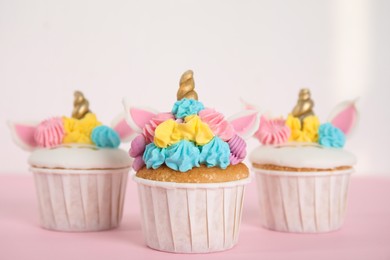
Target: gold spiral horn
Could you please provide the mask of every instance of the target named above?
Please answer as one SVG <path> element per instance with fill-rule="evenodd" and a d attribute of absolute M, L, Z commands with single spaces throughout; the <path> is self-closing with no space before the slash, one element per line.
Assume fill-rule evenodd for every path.
<path fill-rule="evenodd" d="M 198 100 L 198 96 L 195 90 L 194 91 L 195 85 L 193 77 L 193 71 L 191 70 L 187 70 L 187 71 L 183 73 L 180 79 L 179 88 L 178 92 L 177 93 L 177 100 L 180 100 L 184 98 Z"/>
<path fill-rule="evenodd" d="M 301 122 L 306 117 L 312 115 L 314 115 L 313 106 L 314 108 L 314 103 L 312 99 L 311 98 L 311 94 L 309 89 L 301 89 L 299 93 L 299 97 L 296 105 L 293 109 L 292 112 L 292 116 L 300 118 Z"/>
<path fill-rule="evenodd" d="M 76 119 L 82 119 L 86 114 L 90 112 L 89 107 L 89 101 L 84 97 L 83 93 L 79 91 L 75 91 L 74 94 L 74 101 L 73 105 L 74 107 L 72 113 L 72 117 Z"/>

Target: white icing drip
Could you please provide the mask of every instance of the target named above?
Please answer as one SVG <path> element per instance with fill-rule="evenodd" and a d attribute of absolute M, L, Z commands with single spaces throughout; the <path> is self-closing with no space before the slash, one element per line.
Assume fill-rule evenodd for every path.
<path fill-rule="evenodd" d="M 263 164 L 267 164 L 297 168 L 310 168 L 325 169 L 343 166 L 351 166 L 356 164 L 356 157 L 352 154 L 342 149 L 332 148 L 327 148 L 319 146 L 312 146 L 305 144 L 307 145 L 267 146 L 261 146 L 252 151 L 249 158 L 252 163 Z"/>
<path fill-rule="evenodd" d="M 78 145 L 71 144 L 57 147 L 50 149 L 38 149 L 32 152 L 28 161 L 30 165 L 35 167 L 50 168 L 82 169 L 113 169 L 129 167 L 131 166 L 132 160 L 126 152 L 120 149 L 100 148 L 88 145 Z"/>

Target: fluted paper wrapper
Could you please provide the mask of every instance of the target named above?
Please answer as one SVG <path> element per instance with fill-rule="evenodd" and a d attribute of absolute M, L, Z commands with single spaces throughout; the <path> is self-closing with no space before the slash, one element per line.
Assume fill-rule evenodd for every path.
<path fill-rule="evenodd" d="M 134 176 L 134 180 L 138 183 L 138 189 L 140 202 L 142 225 L 144 235 L 147 246 L 157 250 L 178 253 L 205 253 L 226 250 L 233 247 L 238 241 L 244 195 L 245 185 L 250 181 L 249 178 L 244 180 L 222 183 L 192 184 L 186 184 L 154 181 L 142 179 Z"/>
<path fill-rule="evenodd" d="M 43 228 L 52 230 L 80 232 L 85 231 L 99 231 L 114 228 L 118 226 L 122 218 L 124 200 L 128 173 L 129 169 L 99 170 L 75 170 L 47 169 L 31 168 L 34 175 L 40 214 L 40 223 Z"/>
<path fill-rule="evenodd" d="M 325 172 L 288 172 L 264 170 L 255 168 L 256 178 L 258 189 L 262 225 L 266 228 L 277 231 L 303 233 L 317 233 L 334 231 L 340 228 L 343 224 L 347 205 L 347 198 L 349 181 L 352 170 Z"/>

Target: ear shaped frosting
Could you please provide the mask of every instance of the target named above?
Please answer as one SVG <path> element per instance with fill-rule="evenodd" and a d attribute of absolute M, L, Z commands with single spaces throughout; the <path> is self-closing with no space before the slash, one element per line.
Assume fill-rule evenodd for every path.
<path fill-rule="evenodd" d="M 125 100 L 123 100 L 123 104 L 125 109 L 125 117 L 129 127 L 135 132 L 138 133 L 142 133 L 142 131 L 144 127 L 158 112 L 152 109 L 137 107 L 130 106 L 129 102 Z"/>
<path fill-rule="evenodd" d="M 242 98 L 240 98 L 240 100 L 245 110 L 253 110 L 260 111 L 260 108 L 256 105 L 252 104 L 248 102 Z"/>
<path fill-rule="evenodd" d="M 247 139 L 249 138 L 258 130 L 260 121 L 260 114 L 258 111 L 252 110 L 245 110 L 229 118 L 228 120 L 231 124 L 235 130 L 237 134 L 241 136 L 242 138 Z"/>
<path fill-rule="evenodd" d="M 352 100 L 354 101 L 345 101 L 339 104 L 333 109 L 328 118 L 328 121 L 334 125 L 336 127 L 343 131 L 346 136 L 350 136 L 351 134 L 355 129 L 357 125 L 359 117 L 357 109 L 355 105 L 355 104 L 357 100 Z"/>
<path fill-rule="evenodd" d="M 121 140 L 121 142 L 128 142 L 132 140 L 136 135 L 136 132 L 127 124 L 125 113 L 122 113 L 116 117 L 111 123 L 111 127 L 118 133 Z"/>
<path fill-rule="evenodd" d="M 31 151 L 35 149 L 37 147 L 37 143 L 35 141 L 34 134 L 36 129 L 38 125 L 38 123 L 24 123 L 14 122 L 8 121 L 8 125 L 10 129 L 12 137 L 14 141 L 18 146 L 27 151 Z"/>

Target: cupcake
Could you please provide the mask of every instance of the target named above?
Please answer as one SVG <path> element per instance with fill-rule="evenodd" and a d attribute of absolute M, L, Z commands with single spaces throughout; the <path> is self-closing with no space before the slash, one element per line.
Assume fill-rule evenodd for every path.
<path fill-rule="evenodd" d="M 127 178 L 132 162 L 125 151 L 118 149 L 120 142 L 127 137 L 123 133 L 129 133 L 126 128 L 121 127 L 122 121 L 113 127 L 109 127 L 101 124 L 90 110 L 88 101 L 78 90 L 75 94 L 74 109 L 71 117 L 54 117 L 43 121 L 37 124 L 31 124 L 10 122 L 9 125 L 15 141 L 20 147 L 31 152 L 28 162 L 35 181 L 40 217 L 40 224 L 45 229 L 61 231 L 97 231 L 110 229 L 118 226 L 122 217 Z"/>
<path fill-rule="evenodd" d="M 256 176 L 261 214 L 261 222 L 264 227 L 276 231 L 306 233 L 317 233 L 334 231 L 341 228 L 344 220 L 347 206 L 348 185 L 356 160 L 354 155 L 343 149 L 347 137 L 356 125 L 357 117 L 357 112 L 353 102 L 345 102 L 336 107 L 327 123 L 322 124 L 313 112 L 314 103 L 311 99 L 309 90 L 304 89 L 300 91 L 298 102 L 287 119 L 261 117 L 260 126 L 254 136 L 263 144 L 257 148 L 249 155 L 253 170 Z"/>
<path fill-rule="evenodd" d="M 158 113 L 125 105 L 129 124 L 140 134 L 132 141 L 129 153 L 134 159 L 133 168 L 136 173 L 133 178 L 138 186 L 143 233 L 147 246 L 157 250 L 178 253 L 206 253 L 227 250 L 236 245 L 238 240 L 245 186 L 250 182 L 249 169 L 242 162 L 246 155 L 246 144 L 243 138 L 252 134 L 259 121 L 257 113 L 249 112 L 241 113 L 229 120 L 212 108 L 207 108 L 197 100 L 198 96 L 194 89 L 193 71 L 186 71 L 181 77 L 177 99 L 170 112 Z"/>

